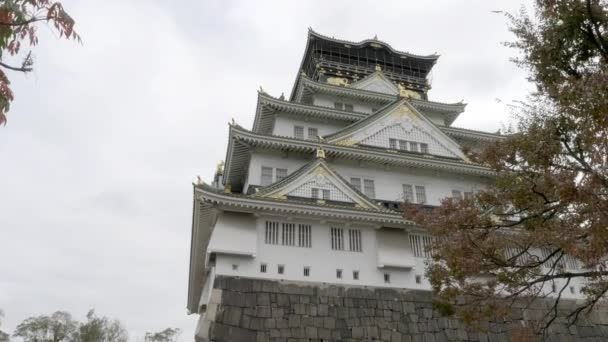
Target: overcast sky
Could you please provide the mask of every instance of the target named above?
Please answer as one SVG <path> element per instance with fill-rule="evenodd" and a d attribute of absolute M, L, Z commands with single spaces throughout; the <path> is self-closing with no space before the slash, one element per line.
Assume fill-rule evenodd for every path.
<path fill-rule="evenodd" d="M 445 102 L 465 101 L 469 104 L 454 126 L 495 131 L 508 120 L 507 104 L 526 95 L 525 74 L 508 61 L 513 52 L 500 45 L 511 38 L 504 18 L 492 10 L 518 10 L 520 1 L 283 1 L 265 2 L 253 1 L 187 0 L 179 1 L 121 0 L 89 1 L 63 0 L 64 6 L 75 19 L 84 44 L 61 41 L 44 26 L 41 30 L 41 44 L 35 49 L 36 71 L 27 76 L 10 73 L 16 98 L 8 117 L 8 125 L 0 130 L 0 306 L 6 314 L 1 330 L 11 332 L 22 319 L 60 309 L 69 311 L 80 320 L 91 307 L 100 314 L 121 319 L 135 342 L 147 331 L 173 326 L 184 329 L 181 341 L 191 341 L 197 317 L 185 314 L 192 205 L 192 182 L 197 175 L 210 181 L 217 161 L 224 159 L 230 118 L 250 129 L 255 112 L 256 90 L 261 86 L 272 95 L 289 94 L 304 50 L 308 26 L 327 36 L 356 41 L 377 36 L 397 49 L 419 54 L 440 53 L 440 58 L 433 72 L 430 99 Z"/>

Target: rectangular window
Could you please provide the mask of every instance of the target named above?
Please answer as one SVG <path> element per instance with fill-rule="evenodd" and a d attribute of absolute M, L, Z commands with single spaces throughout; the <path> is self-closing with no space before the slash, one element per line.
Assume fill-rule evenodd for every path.
<path fill-rule="evenodd" d="M 573 286 L 571 286 L 569 287 L 570 291 L 571 294 L 575 294 L 575 287 Z"/>
<path fill-rule="evenodd" d="M 353 278 L 354 280 L 358 280 L 359 278 L 359 271 L 353 271 Z"/>
<path fill-rule="evenodd" d="M 366 179 L 364 181 L 364 194 L 370 198 L 375 198 L 375 189 L 374 180 Z"/>
<path fill-rule="evenodd" d="M 354 111 L 354 107 L 353 104 L 344 104 L 344 110 L 352 112 Z"/>
<path fill-rule="evenodd" d="M 332 250 L 344 250 L 344 236 L 343 229 L 341 228 L 336 228 L 332 227 L 330 230 L 331 240 L 331 246 Z"/>
<path fill-rule="evenodd" d="M 311 225 L 305 224 L 298 224 L 298 246 L 301 247 L 307 248 L 311 248 Z"/>
<path fill-rule="evenodd" d="M 279 243 L 279 224 L 278 222 L 270 221 L 266 221 L 265 230 L 265 243 L 268 244 L 275 244 L 275 245 Z"/>
<path fill-rule="evenodd" d="M 473 199 L 473 192 L 464 192 L 464 199 Z"/>
<path fill-rule="evenodd" d="M 294 137 L 297 139 L 304 139 L 304 127 L 300 126 L 294 126 Z"/>
<path fill-rule="evenodd" d="M 278 265 L 278 266 L 277 270 L 278 274 L 284 274 L 284 267 L 285 269 L 284 265 Z"/>
<path fill-rule="evenodd" d="M 295 224 L 293 223 L 282 223 L 282 245 L 289 246 L 295 246 Z"/>
<path fill-rule="evenodd" d="M 233 271 L 237 271 L 238 269 L 238 265 L 236 264 L 232 264 L 232 269 Z"/>
<path fill-rule="evenodd" d="M 425 187 L 420 185 L 415 185 L 417 203 L 423 204 L 426 203 L 426 196 Z"/>
<path fill-rule="evenodd" d="M 260 266 L 260 272 L 262 273 L 266 273 L 267 271 L 267 264 L 265 263 L 261 263 Z"/>
<path fill-rule="evenodd" d="M 361 178 L 355 177 L 351 177 L 350 180 L 351 185 L 356 189 L 359 191 L 361 191 L 362 190 L 361 185 Z"/>
<path fill-rule="evenodd" d="M 276 168 L 275 171 L 276 175 L 275 173 L 276 180 L 277 182 L 287 177 L 288 170 L 286 169 L 280 168 Z"/>
<path fill-rule="evenodd" d="M 413 186 L 410 184 L 403 184 L 403 200 L 409 203 L 414 203 L 414 199 Z"/>
<path fill-rule="evenodd" d="M 303 274 L 305 277 L 309 277 L 310 275 L 310 268 L 309 266 L 305 266 L 303 270 Z"/>
<path fill-rule="evenodd" d="M 311 198 L 315 199 L 319 199 L 319 189 L 317 188 L 312 188 L 311 191 Z"/>
<path fill-rule="evenodd" d="M 309 127 L 308 130 L 308 139 L 311 140 L 317 140 L 318 138 L 318 129 L 316 128 Z"/>
<path fill-rule="evenodd" d="M 430 153 L 429 152 L 428 144 L 424 143 L 420 143 L 420 152 L 426 154 Z"/>
<path fill-rule="evenodd" d="M 418 152 L 418 143 L 414 142 L 409 142 L 409 150 L 411 151 Z"/>
<path fill-rule="evenodd" d="M 344 104 L 340 102 L 334 102 L 334 107 L 335 109 L 339 109 L 342 110 L 343 108 L 343 106 Z"/>
<path fill-rule="evenodd" d="M 330 190 L 326 189 L 322 189 L 323 199 L 324 200 L 330 200 Z"/>
<path fill-rule="evenodd" d="M 266 186 L 272 184 L 273 180 L 273 168 L 265 166 L 261 166 L 261 184 L 262 186 Z"/>
<path fill-rule="evenodd" d="M 384 282 L 386 283 L 390 283 L 390 274 L 388 273 L 384 273 Z"/>
<path fill-rule="evenodd" d="M 392 149 L 397 149 L 397 140 L 395 139 L 389 139 L 389 148 Z"/>
<path fill-rule="evenodd" d="M 399 140 L 399 149 L 405 151 L 409 150 L 408 149 L 408 143 L 407 141 Z"/>
<path fill-rule="evenodd" d="M 431 257 L 431 253 L 429 247 L 432 242 L 432 237 L 428 235 L 410 234 L 410 243 L 412 251 L 415 257 L 420 258 L 427 258 Z"/>
<path fill-rule="evenodd" d="M 463 198 L 462 195 L 461 191 L 457 190 L 452 190 L 452 198 L 455 199 L 459 199 L 459 200 Z"/>
<path fill-rule="evenodd" d="M 337 279 L 341 279 L 342 277 L 342 271 L 341 269 L 337 269 L 336 272 L 336 277 Z"/>
<path fill-rule="evenodd" d="M 421 275 L 417 275 L 416 274 L 415 279 L 416 284 L 421 284 L 422 279 L 420 278 L 422 278 Z"/>
<path fill-rule="evenodd" d="M 352 251 L 357 252 L 361 252 L 362 250 L 361 235 L 361 231 L 356 229 L 350 229 L 348 230 L 349 234 L 349 250 Z"/>

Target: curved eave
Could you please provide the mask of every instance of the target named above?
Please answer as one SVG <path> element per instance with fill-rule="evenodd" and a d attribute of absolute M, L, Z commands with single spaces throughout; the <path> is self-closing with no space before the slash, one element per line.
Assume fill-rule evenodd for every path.
<path fill-rule="evenodd" d="M 450 136 L 458 138 L 462 138 L 471 140 L 484 141 L 494 141 L 501 140 L 506 138 L 506 136 L 498 134 L 486 132 L 465 129 L 452 127 L 441 127 L 440 129 L 445 133 Z"/>
<path fill-rule="evenodd" d="M 231 184 L 234 190 L 239 188 L 242 184 L 250 161 L 250 149 L 259 148 L 288 151 L 298 153 L 313 154 L 319 146 L 324 149 L 327 158 L 331 158 L 347 160 L 357 160 L 375 163 L 382 165 L 403 166 L 479 176 L 490 177 L 495 176 L 495 172 L 484 166 L 470 162 L 453 160 L 429 155 L 415 155 L 402 152 L 357 146 L 346 146 L 331 144 L 320 141 L 309 141 L 277 136 L 261 135 L 236 126 L 231 126 L 229 150 L 226 161 L 224 181 Z"/>
<path fill-rule="evenodd" d="M 422 60 L 435 64 L 439 57 L 440 56 L 436 54 L 426 55 L 418 55 L 403 51 L 396 50 L 389 44 L 385 42 L 375 39 L 368 39 L 357 42 L 350 41 L 332 38 L 327 36 L 322 35 L 316 32 L 311 28 L 309 28 L 309 41 L 311 37 L 312 37 L 331 42 L 350 45 L 352 47 L 359 48 L 374 44 L 380 45 L 390 51 L 390 52 L 403 58 L 410 58 Z"/>
<path fill-rule="evenodd" d="M 201 201 L 215 206 L 221 209 L 226 209 L 243 212 L 261 213 L 313 217 L 326 219 L 347 220 L 357 220 L 361 222 L 384 224 L 391 224 L 401 226 L 414 226 L 414 222 L 405 219 L 398 213 L 384 210 L 355 209 L 342 207 L 334 205 L 320 204 L 309 202 L 295 201 L 291 199 L 283 200 L 277 199 L 257 198 L 249 196 L 218 192 L 205 186 L 200 186 L 196 188 L 197 198 Z"/>
<path fill-rule="evenodd" d="M 310 117 L 340 121 L 349 123 L 360 120 L 368 116 L 368 114 L 354 112 L 350 112 L 336 109 L 303 104 L 281 100 L 263 93 L 258 93 L 258 99 L 256 111 L 256 115 L 252 131 L 258 133 L 271 134 L 274 123 L 274 116 L 275 112 L 279 111 L 286 114 L 299 115 L 306 117 Z"/>

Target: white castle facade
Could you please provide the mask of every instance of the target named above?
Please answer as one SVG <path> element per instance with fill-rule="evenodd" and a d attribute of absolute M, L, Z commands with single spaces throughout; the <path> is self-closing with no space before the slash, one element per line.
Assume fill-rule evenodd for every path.
<path fill-rule="evenodd" d="M 326 37 L 310 30 L 300 70 L 289 98 L 277 98 L 259 91 L 254 124 L 251 130 L 231 123 L 225 163 L 218 171 L 213 182 L 195 184 L 188 303 L 189 312 L 203 314 L 211 295 L 214 277 L 218 275 L 286 281 L 431 290 L 425 275 L 425 246 L 430 239 L 423 228 L 404 218 L 399 205 L 405 201 L 420 203 L 431 208 L 438 205 L 443 197 L 467 197 L 487 185 L 493 178 L 491 170 L 470 161 L 463 152 L 463 146 L 475 149 L 502 136 L 495 134 L 451 127 L 452 123 L 466 109 L 463 103 L 442 103 L 429 100 L 427 76 L 438 56 L 419 56 L 397 51 L 377 38 L 354 43 Z M 564 297 L 574 297 L 574 293 L 564 293 Z"/>

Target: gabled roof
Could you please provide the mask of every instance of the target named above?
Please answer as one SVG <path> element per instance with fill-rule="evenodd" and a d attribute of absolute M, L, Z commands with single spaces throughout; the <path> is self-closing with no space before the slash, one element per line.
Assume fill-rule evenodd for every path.
<path fill-rule="evenodd" d="M 356 99 L 360 101 L 374 103 L 382 105 L 390 103 L 396 100 L 398 96 L 363 89 L 359 89 L 351 87 L 345 87 L 316 82 L 305 75 L 300 75 L 296 85 L 297 91 L 292 96 L 291 101 L 300 103 L 308 101 L 310 96 L 315 93 L 321 93 L 331 95 L 342 96 Z M 409 100 L 410 104 L 420 111 L 425 113 L 430 112 L 445 116 L 446 125 L 451 125 L 461 113 L 465 111 L 466 103 L 461 102 L 453 103 L 445 103 L 411 98 Z"/>
<path fill-rule="evenodd" d="M 342 197 L 348 201 L 353 203 L 358 207 L 370 209 L 383 210 L 381 207 L 355 188 L 327 164 L 324 158 L 318 158 L 303 166 L 289 175 L 289 176 L 275 183 L 260 189 L 253 195 L 254 197 L 271 198 L 285 198 L 294 193 L 298 193 L 300 188 L 312 185 L 318 187 L 326 187 L 329 185 L 341 193 Z"/>
<path fill-rule="evenodd" d="M 353 146 L 352 145 L 361 144 L 364 139 L 378 133 L 379 131 L 395 125 L 426 130 L 431 131 L 430 138 L 437 142 L 454 155 L 464 160 L 468 160 L 464 153 L 462 152 L 458 143 L 453 140 L 427 118 L 416 110 L 405 98 L 401 98 L 364 119 L 354 123 L 335 133 L 322 137 L 325 141 L 332 144 Z"/>
<path fill-rule="evenodd" d="M 383 93 L 395 96 L 399 95 L 399 88 L 379 70 L 378 70 L 373 73 L 367 76 L 360 80 L 349 85 L 350 88 L 372 91 Z"/>

